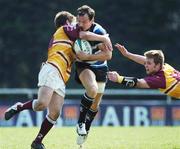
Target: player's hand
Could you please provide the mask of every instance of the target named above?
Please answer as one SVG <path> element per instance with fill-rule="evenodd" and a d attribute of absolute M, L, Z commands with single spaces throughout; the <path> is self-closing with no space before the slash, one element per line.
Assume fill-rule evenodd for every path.
<path fill-rule="evenodd" d="M 109 34 L 105 34 L 107 35 L 104 35 L 104 42 L 103 42 L 105 46 L 106 50 L 113 51 L 112 43 L 109 37 Z"/>
<path fill-rule="evenodd" d="M 117 42 L 114 46 L 120 51 L 123 56 L 127 57 L 129 54 L 128 50 L 122 45 L 118 43 Z"/>
<path fill-rule="evenodd" d="M 100 49 L 102 51 L 107 52 L 111 52 L 104 43 L 99 43 L 98 45 L 98 49 Z"/>
<path fill-rule="evenodd" d="M 118 82 L 118 73 L 115 71 L 109 71 L 107 74 L 107 76 L 109 80 L 114 82 Z"/>
<path fill-rule="evenodd" d="M 83 52 L 82 53 L 81 51 L 76 54 L 77 59 L 84 61 L 82 60 L 88 60 L 89 56 L 90 55 Z"/>

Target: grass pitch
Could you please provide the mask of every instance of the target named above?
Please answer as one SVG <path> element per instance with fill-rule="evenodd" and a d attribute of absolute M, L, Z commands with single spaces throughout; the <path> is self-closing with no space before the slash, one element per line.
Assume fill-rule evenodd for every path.
<path fill-rule="evenodd" d="M 84 144 L 82 148 L 85 149 L 180 149 L 180 127 L 93 127 L 89 135 L 87 140 Z M 10 128 L 6 128 L 0 127 L 0 149 L 30 149 L 30 145 L 40 128 L 16 128 L 14 127 Z M 75 127 L 62 127 L 60 128 L 53 128 L 50 132 L 45 138 L 43 142 L 47 149 L 77 149 L 80 147 L 76 145 L 76 136 Z"/>

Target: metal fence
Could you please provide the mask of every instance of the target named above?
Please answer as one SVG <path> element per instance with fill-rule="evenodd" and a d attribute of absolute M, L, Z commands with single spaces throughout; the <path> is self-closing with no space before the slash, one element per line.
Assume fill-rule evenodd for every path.
<path fill-rule="evenodd" d="M 164 95 L 157 90 L 145 89 L 106 89 L 104 95 L 109 96 L 134 96 L 132 95 L 139 96 L 137 95 L 144 96 L 165 96 L 167 103 L 170 103 L 171 101 L 171 97 L 167 96 Z M 38 95 L 37 94 L 38 89 L 24 88 L 1 88 L 0 91 L 0 95 L 17 95 L 19 94 L 27 96 L 29 98 L 33 98 L 34 95 Z M 67 89 L 66 91 L 66 95 L 81 95 L 83 94 L 85 90 L 83 89 Z"/>

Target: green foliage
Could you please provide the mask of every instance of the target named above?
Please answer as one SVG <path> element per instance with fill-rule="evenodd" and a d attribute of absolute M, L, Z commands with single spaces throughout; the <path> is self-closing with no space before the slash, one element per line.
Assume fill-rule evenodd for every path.
<path fill-rule="evenodd" d="M 1 80 L 0 87 L 36 87 L 37 81 L 37 77 L 41 63 L 46 60 L 46 58 L 48 43 L 54 31 L 54 26 L 53 22 L 54 16 L 58 11 L 65 10 L 75 13 L 78 7 L 85 4 L 89 5 L 96 10 L 96 21 L 106 28 L 109 33 L 113 43 L 119 42 L 125 45 L 130 51 L 141 54 L 148 49 L 162 49 L 166 55 L 166 61 L 175 67 L 175 68 L 180 69 L 179 65 L 180 53 L 179 51 L 180 47 L 179 37 L 180 31 L 180 0 L 141 0 L 137 1 L 127 0 L 115 0 L 111 1 L 107 0 L 96 0 L 86 1 L 69 0 L 65 1 L 59 0 L 45 2 L 41 0 L 29 0 L 25 1 L 15 0 L 14 1 L 8 0 L 0 0 L 0 7 L 1 11 L 0 16 L 0 51 L 1 55 L 0 64 L 0 76 Z M 124 74 L 130 74 L 138 77 L 144 74 L 142 67 L 132 63 L 123 57 L 114 49 L 113 59 L 109 63 L 112 70 L 116 70 Z M 78 86 L 74 81 L 73 76 L 67 87 Z M 108 87 L 114 87 L 113 84 L 109 83 Z M 128 69 L 124 68 L 124 66 L 128 66 Z M 136 72 L 134 69 L 136 66 Z"/>

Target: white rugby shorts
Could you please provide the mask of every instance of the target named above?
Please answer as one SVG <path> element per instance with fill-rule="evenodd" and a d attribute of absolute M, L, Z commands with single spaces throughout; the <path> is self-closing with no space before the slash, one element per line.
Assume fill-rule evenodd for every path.
<path fill-rule="evenodd" d="M 45 86 L 52 88 L 56 93 L 63 97 L 65 96 L 65 84 L 62 78 L 57 69 L 57 68 L 52 65 L 48 63 L 45 63 L 42 67 L 39 73 L 38 78 L 38 87 Z"/>

